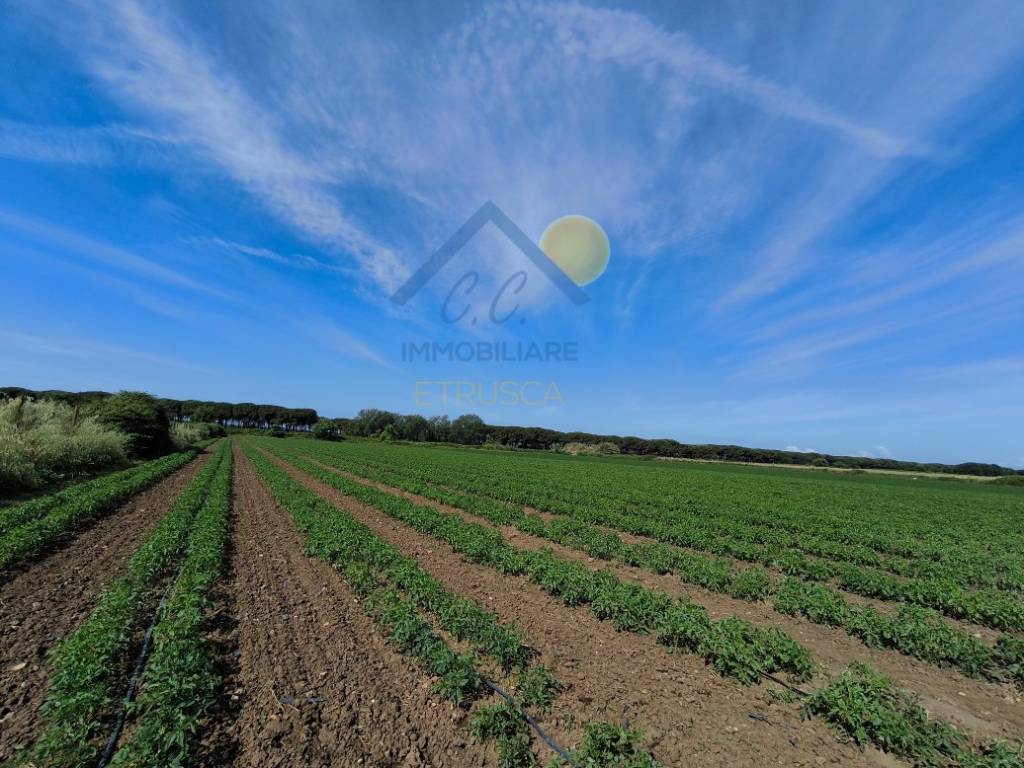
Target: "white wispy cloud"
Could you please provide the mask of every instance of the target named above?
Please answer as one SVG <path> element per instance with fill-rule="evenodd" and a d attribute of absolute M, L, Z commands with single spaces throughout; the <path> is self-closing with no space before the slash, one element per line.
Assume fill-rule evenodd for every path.
<path fill-rule="evenodd" d="M 1019 38 L 1014 25 L 1024 22 L 1024 7 L 1009 5 L 984 9 L 954 5 L 906 32 L 902 45 L 865 60 L 861 77 L 870 83 L 870 75 L 877 72 L 878 90 L 861 108 L 881 124 L 895 126 L 914 143 L 933 144 L 944 139 L 950 123 L 961 117 L 959 111 L 1019 56 Z M 820 242 L 906 166 L 898 157 L 869 157 L 848 148 L 839 147 L 819 159 L 814 173 L 794 181 L 800 185 L 756 248 L 750 273 L 736 281 L 719 297 L 718 309 L 737 309 L 792 283 L 811 266 L 823 267 L 829 263 L 829 250 Z M 913 53 L 912 64 L 901 63 L 910 49 Z"/>
<path fill-rule="evenodd" d="M 342 267 L 335 263 L 329 263 L 308 254 L 294 253 L 283 253 L 268 248 L 235 242 L 216 237 L 195 237 L 190 242 L 203 245 L 211 245 L 223 250 L 260 260 L 308 270 L 323 270 L 352 276 L 352 269 Z"/>
<path fill-rule="evenodd" d="M 99 7 L 88 6 L 91 33 L 84 53 L 93 71 L 114 97 L 130 108 L 141 111 L 148 121 L 164 121 L 179 138 L 221 168 L 278 217 L 305 236 L 334 247 L 353 257 L 373 280 L 388 289 L 396 286 L 404 271 L 394 253 L 364 229 L 325 187 L 332 179 L 313 160 L 292 149 L 277 128 L 279 120 L 260 107 L 229 73 L 219 68 L 207 52 L 150 7 L 124 0 Z"/>
<path fill-rule="evenodd" d="M 745 215 L 764 195 L 782 154 L 805 143 L 779 127 L 786 122 L 831 140 L 760 245 L 755 269 L 720 298 L 720 307 L 737 306 L 784 286 L 807 266 L 809 247 L 882 183 L 898 159 L 930 152 L 930 129 L 1006 59 L 1009 35 L 989 40 L 970 60 L 941 58 L 971 26 L 912 42 L 924 63 L 909 69 L 889 65 L 887 50 L 870 63 L 873 77 L 885 72 L 885 95 L 847 101 L 855 110 L 819 96 L 825 71 L 789 84 L 751 66 L 764 63 L 742 47 L 734 60 L 639 13 L 567 3 L 484 4 L 447 31 L 403 47 L 349 8 L 274 7 L 284 22 L 270 27 L 266 44 L 276 52 L 256 79 L 167 9 L 119 0 L 102 7 L 87 5 L 65 27 L 92 70 L 115 99 L 230 176 L 276 216 L 315 243 L 352 256 L 371 282 L 389 291 L 481 201 L 494 198 L 534 237 L 555 215 L 584 211 L 613 230 L 626 253 L 660 253 Z M 422 218 L 381 240 L 374 225 L 344 202 L 350 182 L 405 196 Z M 921 75 L 933 63 L 946 75 L 923 105 L 906 106 L 904 95 L 918 88 Z M 840 21 L 822 13 L 807 20 L 826 40 Z M 517 254 L 500 252 L 495 270 L 507 269 Z M 624 124 L 614 117 L 624 105 L 630 113 Z M 711 129 L 717 120 L 729 120 L 726 132 Z"/>
<path fill-rule="evenodd" d="M 913 10 L 884 3 L 722 9 L 714 4 L 648 14 L 575 3 L 485 3 L 382 21 L 358 5 L 262 3 L 221 24 L 201 24 L 181 6 L 113 0 L 109 3 L 41 8 L 117 118 L 117 125 L 73 129 L 0 122 L 0 154 L 20 160 L 82 164 L 131 163 L 137 145 L 175 158 L 163 167 L 194 186 L 196 173 L 220 185 L 233 206 L 244 189 L 257 212 L 300 235 L 303 245 L 270 245 L 240 228 L 193 227 L 205 236 L 184 241 L 214 262 L 222 254 L 345 278 L 359 273 L 380 299 L 485 200 L 493 199 L 533 238 L 557 215 L 585 212 L 612 234 L 612 266 L 598 286 L 613 308 L 598 320 L 611 337 L 650 299 L 688 310 L 704 327 L 677 325 L 671 311 L 651 313 L 649 339 L 634 335 L 639 354 L 685 335 L 697 365 L 719 362 L 730 387 L 737 379 L 821 382 L 830 370 L 909 365 L 986 329 L 1010 327 L 1021 297 L 1024 232 L 1014 195 L 992 204 L 984 221 L 927 221 L 912 231 L 897 230 L 900 214 L 864 208 L 901 182 L 916 189 L 961 160 L 955 153 L 989 130 L 982 99 L 1018 54 L 1024 6 L 1011 0 L 980 5 L 933 4 Z M 856 423 L 858 408 L 818 392 L 809 406 L 757 390 L 706 404 L 723 425 L 804 420 Z M 386 369 L 378 328 L 342 312 L 325 311 L 294 328 L 325 351 Z M 58 247 L 89 247 L 90 259 L 171 284 L 192 278 L 133 252 L 50 238 Z M 522 256 L 483 232 L 466 255 L 490 262 L 496 279 L 521 266 Z M 882 442 L 904 451 L 884 430 L 866 431 L 848 444 L 858 448 Z M 850 246 L 851 230 L 882 230 L 886 245 Z M 878 422 L 914 413 L 915 398 L 903 394 Z M 247 286 L 247 296 L 288 291 L 276 268 L 274 285 Z M 827 449 L 828 433 L 778 431 Z M 952 386 L 926 416 L 934 420 L 957 394 Z M 306 274 L 291 286 L 296 303 L 311 282 Z M 913 369 L 921 387 L 942 374 Z M 402 317 L 425 331 L 437 318 Z M 540 279 L 536 293 L 523 301 L 546 301 Z M 899 209 L 903 187 L 887 203 Z"/>
<path fill-rule="evenodd" d="M 427 244 L 486 198 L 497 198 L 534 237 L 555 215 L 582 210 L 629 236 L 630 250 L 653 252 L 729 216 L 750 194 L 731 179 L 725 164 L 743 148 L 726 146 L 675 169 L 681 143 L 692 134 L 700 100 L 716 94 L 746 102 L 769 115 L 807 124 L 882 156 L 918 151 L 910 142 L 849 118 L 797 91 L 714 56 L 682 33 L 666 31 L 638 13 L 591 9 L 575 4 L 487 5 L 429 47 L 409 52 L 399 69 L 363 54 L 359 62 L 335 41 L 346 36 L 334 23 L 321 24 L 316 9 L 282 11 L 289 19 L 281 34 L 285 79 L 273 68 L 259 95 L 171 14 L 126 0 L 98 8 L 84 5 L 85 24 L 75 19 L 75 38 L 91 68 L 111 94 L 148 124 L 159 124 L 179 142 L 222 169 L 278 217 L 312 241 L 350 253 L 372 281 L 390 291 Z M 404 255 L 382 242 L 338 199 L 337 186 L 359 177 L 381 187 L 393 187 L 421 207 L 444 212 L 434 234 L 404 244 L 414 252 Z M 622 93 L 640 86 L 653 97 L 649 109 L 630 126 L 615 126 L 603 119 Z M 528 47 L 508 35 L 509 29 L 539 25 L 547 29 Z M 357 44 L 362 54 L 389 52 L 391 42 L 371 35 Z M 89 158 L 88 140 L 68 154 Z M 347 71 L 355 65 L 358 77 L 340 78 L 328 70 Z M 497 270 L 518 256 L 503 252 Z"/>
<path fill-rule="evenodd" d="M 579 52 L 596 61 L 614 61 L 622 65 L 645 69 L 664 67 L 669 73 L 665 87 L 683 92 L 693 80 L 702 81 L 722 89 L 737 98 L 747 100 L 766 112 L 822 128 L 875 154 L 885 157 L 924 153 L 927 148 L 914 141 L 890 134 L 869 124 L 862 123 L 810 98 L 796 89 L 784 86 L 749 71 L 746 67 L 734 65 L 700 47 L 685 33 L 668 31 L 636 12 L 587 7 L 579 3 L 534 6 L 537 13 L 554 21 L 558 30 L 560 46 Z"/>
<path fill-rule="evenodd" d="M 43 354 L 87 360 L 116 360 L 172 368 L 178 368 L 206 374 L 213 373 L 207 369 L 179 359 L 94 340 L 75 338 L 60 338 L 50 334 L 43 336 L 10 330 L 0 330 L 0 342 L 38 354 Z"/>
<path fill-rule="evenodd" d="M 126 125 L 111 124 L 79 126 L 69 126 L 26 123 L 0 118 L 0 157 L 23 161 L 92 166 L 115 165 L 119 166 L 168 164 L 175 153 L 176 137 L 169 134 L 161 134 Z"/>
<path fill-rule="evenodd" d="M 754 332 L 754 338 L 765 339 L 785 334 L 799 328 L 814 327 L 826 322 L 850 318 L 875 318 L 883 310 L 928 292 L 978 275 L 995 276 L 1010 290 L 1024 294 L 1024 261 L 1019 257 L 1024 251 L 1024 221 L 1014 216 L 1003 222 L 982 221 L 968 231 L 957 230 L 952 233 L 940 233 L 937 238 L 924 245 L 894 242 L 876 259 L 870 258 L 863 271 L 855 261 L 847 270 L 840 269 L 839 274 L 848 276 L 837 286 L 827 286 L 827 290 L 841 290 L 843 301 L 830 301 L 813 289 L 803 300 L 812 308 L 795 311 L 783 307 L 774 311 L 782 318 L 762 325 Z"/>
<path fill-rule="evenodd" d="M 50 253 L 41 250 L 6 244 L 2 247 L 4 256 L 11 260 L 24 260 L 37 266 L 46 263 L 50 265 L 54 272 L 66 278 L 71 276 L 83 286 L 97 286 L 129 299 L 134 304 L 156 314 L 179 321 L 194 321 L 200 316 L 195 307 L 183 301 L 180 296 L 169 297 L 161 296 L 149 286 L 145 286 L 137 280 L 123 278 L 60 254 Z"/>
<path fill-rule="evenodd" d="M 296 321 L 296 325 L 301 327 L 303 334 L 324 348 L 341 354 L 347 357 L 365 360 L 383 368 L 394 371 L 397 367 L 383 356 L 366 341 L 334 321 L 323 317 L 311 315 Z"/>
<path fill-rule="evenodd" d="M 32 237 L 35 241 L 61 250 L 68 255 L 82 256 L 95 261 L 154 280 L 214 296 L 223 297 L 223 292 L 199 280 L 180 273 L 156 261 L 129 250 L 98 240 L 42 219 L 27 216 L 8 210 L 0 209 L 0 225 L 7 230 Z"/>

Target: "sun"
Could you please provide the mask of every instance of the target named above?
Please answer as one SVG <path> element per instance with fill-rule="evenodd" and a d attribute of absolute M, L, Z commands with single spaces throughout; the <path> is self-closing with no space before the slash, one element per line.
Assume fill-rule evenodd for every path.
<path fill-rule="evenodd" d="M 580 215 L 568 215 L 557 219 L 548 225 L 542 235 L 539 243 L 541 250 L 579 286 L 583 286 L 593 282 L 605 271 L 610 257 L 610 247 L 607 235 L 598 223 L 588 217 Z"/>

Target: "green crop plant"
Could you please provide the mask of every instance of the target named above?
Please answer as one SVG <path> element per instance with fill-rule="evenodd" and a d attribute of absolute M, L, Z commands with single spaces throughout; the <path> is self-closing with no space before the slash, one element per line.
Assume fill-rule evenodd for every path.
<path fill-rule="evenodd" d="M 922 766 L 988 766 L 992 768 L 1018 768 L 1022 766 L 1020 750 L 1002 743 L 974 747 L 966 736 L 951 726 L 931 719 L 917 701 L 896 687 L 892 681 L 862 664 L 854 664 L 827 686 L 811 695 L 803 705 L 804 714 L 822 717 L 859 744 L 871 744 Z"/>
<path fill-rule="evenodd" d="M 499 749 L 498 768 L 535 768 L 539 765 L 531 747 L 531 736 L 529 728 L 518 711 L 506 701 L 502 703 L 478 708 L 471 721 L 471 729 L 475 736 L 482 741 L 496 740 Z"/>
<path fill-rule="evenodd" d="M 518 674 L 516 681 L 516 688 L 515 692 L 521 704 L 526 707 L 535 707 L 544 712 L 549 710 L 555 695 L 564 688 L 557 679 L 543 664 L 537 663 Z"/>
<path fill-rule="evenodd" d="M 507 504 L 450 491 L 427 482 L 411 481 L 400 475 L 360 470 L 369 477 L 425 496 L 431 500 L 462 508 L 495 524 L 512 525 L 527 533 L 607 559 L 611 559 L 659 573 L 676 572 L 684 581 L 740 599 L 752 601 L 773 597 L 776 610 L 827 626 L 838 627 L 872 647 L 887 648 L 939 665 L 955 666 L 968 675 L 998 680 L 1020 679 L 1002 663 L 1002 657 L 968 633 L 910 604 L 894 614 L 882 614 L 869 607 L 851 607 L 842 593 L 829 586 L 793 578 L 775 579 L 760 567 L 736 568 L 732 561 L 670 547 L 661 542 L 628 544 L 609 532 L 579 520 L 559 518 L 547 523 L 541 516 L 511 509 Z M 586 601 L 582 575 L 545 569 L 541 577 L 546 588 L 572 606 Z M 295 451 L 272 445 L 274 451 L 324 480 L 324 469 L 306 460 L 307 447 Z M 492 547 L 490 542 L 481 542 L 482 552 Z M 625 613 L 618 621 L 631 622 Z"/>
<path fill-rule="evenodd" d="M 374 445 L 353 444 L 342 447 L 317 445 L 310 448 L 328 462 L 342 457 L 357 470 L 387 471 L 506 502 L 522 504 L 650 536 L 664 535 L 666 542 L 705 548 L 717 553 L 779 566 L 783 571 L 816 581 L 835 577 L 838 563 L 854 563 L 917 579 L 951 578 L 963 586 L 990 587 L 1015 593 L 1024 588 L 1024 564 L 1018 554 L 1022 541 L 1013 524 L 1015 500 L 1009 495 L 978 486 L 951 488 L 950 484 L 913 484 L 892 478 L 872 478 L 878 489 L 861 481 L 849 482 L 840 477 L 807 480 L 805 475 L 733 467 L 643 466 L 643 484 L 633 481 L 637 465 L 535 456 L 527 457 L 409 447 L 387 453 Z M 753 481 L 771 483 L 789 500 L 788 508 L 777 508 L 768 513 L 755 505 L 762 493 Z M 855 503 L 858 516 L 830 515 L 818 495 L 824 489 L 837 491 L 829 501 L 837 508 Z M 948 517 L 934 515 L 935 508 L 948 509 Z M 703 485 L 706 492 L 685 499 Z M 579 498 L 588 500 L 585 509 L 580 509 Z"/>
<path fill-rule="evenodd" d="M 701 607 L 687 601 L 638 592 L 639 585 L 618 586 L 612 572 L 594 572 L 581 563 L 544 550 L 520 550 L 508 545 L 498 531 L 356 481 L 309 460 L 305 447 L 290 446 L 274 451 L 298 468 L 426 534 L 442 540 L 480 564 L 491 565 L 504 573 L 522 574 L 570 605 L 587 606 L 603 619 L 615 620 L 628 631 L 653 633 L 665 646 L 703 655 L 718 672 L 748 683 L 785 670 L 794 681 L 807 680 L 816 668 L 808 651 L 778 629 L 760 630 L 734 617 L 712 622 Z M 881 614 L 870 607 L 849 605 L 841 593 L 825 585 L 787 579 L 772 583 L 768 592 L 776 597 L 779 609 L 841 627 L 869 642 L 915 654 L 938 663 L 956 663 L 967 671 L 981 663 L 983 674 L 998 679 L 1009 671 L 997 668 L 998 663 L 1012 664 L 1018 648 L 1003 641 L 995 646 L 1006 650 L 1000 656 L 993 647 L 967 641 L 968 634 L 951 626 L 933 612 L 909 605 L 895 615 Z M 355 467 L 356 473 L 456 506 L 492 521 L 524 520 L 535 535 L 552 531 L 542 518 L 524 510 L 516 514 L 465 501 L 466 493 L 446 494 L 444 485 L 415 482 L 402 486 L 393 474 L 377 474 Z M 1002 745 L 974 747 L 957 742 L 957 758 L 965 765 L 996 765 L 1013 750 Z M 866 728 L 862 737 L 882 748 L 898 748 L 900 732 L 887 728 L 882 709 L 878 729 Z M 577 524 L 562 526 L 550 538 L 574 541 L 582 550 L 588 541 L 585 527 Z M 727 560 L 720 560 L 719 590 L 726 591 L 737 572 Z M 672 550 L 673 570 L 699 556 L 685 550 Z M 816 709 L 809 704 L 806 713 L 841 719 L 824 704 Z M 643 564 L 641 551 L 625 549 L 626 562 Z M 954 732 L 948 725 L 934 723 L 933 735 Z M 818 692 L 826 699 L 838 690 L 837 683 Z M 889 690 L 902 701 L 908 695 L 893 685 Z M 930 633 L 940 643 L 925 642 Z M 606 538 L 600 548 L 610 551 Z M 947 651 L 934 650 L 945 642 Z M 912 735 L 907 749 L 915 748 Z"/>
<path fill-rule="evenodd" d="M 154 768 L 177 766 L 187 763 L 201 731 L 204 716 L 214 707 L 220 682 L 205 634 L 205 611 L 209 605 L 209 590 L 222 572 L 227 537 L 231 498 L 232 454 L 228 450 L 216 469 L 203 504 L 195 516 L 188 538 L 188 547 L 181 571 L 171 589 L 164 613 L 155 627 L 153 651 L 141 680 L 140 692 L 131 712 L 136 727 L 129 742 L 116 753 L 111 764 L 116 767 L 139 766 Z"/>
<path fill-rule="evenodd" d="M 145 615 L 147 607 L 155 607 L 153 590 L 179 558 L 187 542 L 190 528 L 205 499 L 212 480 L 228 453 L 225 445 L 203 468 L 181 494 L 171 509 L 130 559 L 127 574 L 108 587 L 85 622 L 55 648 L 50 657 L 50 690 L 41 709 L 46 725 L 39 741 L 16 759 L 18 766 L 39 763 L 67 766 L 83 766 L 95 761 L 99 754 L 99 739 L 109 728 L 127 674 L 128 654 L 133 630 Z"/>
<path fill-rule="evenodd" d="M 764 599 L 775 591 L 775 586 L 773 580 L 764 570 L 757 568 L 745 568 L 737 571 L 732 574 L 727 587 L 728 594 L 737 599 L 753 601 Z"/>
<path fill-rule="evenodd" d="M 421 532 L 446 542 L 472 562 L 495 567 L 504 572 L 523 574 L 569 606 L 587 606 L 598 618 L 612 621 L 617 628 L 637 633 L 650 633 L 666 639 L 673 635 L 660 632 L 662 623 L 678 602 L 662 592 L 621 580 L 609 571 L 593 572 L 583 564 L 548 551 L 520 550 L 507 544 L 499 531 L 357 482 L 286 453 L 288 460 L 317 478 L 407 524 Z M 777 630 L 760 630 L 739 619 L 732 619 L 730 623 L 710 622 L 697 641 L 696 649 L 687 644 L 686 649 L 700 653 L 718 671 L 748 684 L 756 681 L 764 673 L 788 672 L 798 680 L 806 679 L 810 669 L 810 654 L 794 641 L 783 642 L 784 634 Z M 736 626 L 746 627 L 744 632 L 734 631 Z"/>
<path fill-rule="evenodd" d="M 587 726 L 582 742 L 572 753 L 572 763 L 583 768 L 661 768 L 661 764 L 642 746 L 642 734 L 638 731 L 607 723 L 596 723 Z M 557 758 L 550 763 L 549 768 L 561 768 L 567 765 L 567 761 Z"/>
<path fill-rule="evenodd" d="M 0 510 L 0 571 L 35 555 L 60 536 L 103 514 L 179 469 L 195 457 L 195 452 L 191 450 L 166 456 L 136 467 L 75 485 L 61 491 Z"/>

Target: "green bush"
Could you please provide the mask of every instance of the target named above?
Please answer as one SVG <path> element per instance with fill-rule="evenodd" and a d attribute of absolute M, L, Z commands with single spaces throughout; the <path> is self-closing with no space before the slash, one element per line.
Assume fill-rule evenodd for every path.
<path fill-rule="evenodd" d="M 859 744 L 870 744 L 904 758 L 919 766 L 961 766 L 975 768 L 1018 768 L 1022 765 L 1020 745 L 999 742 L 976 745 L 964 734 L 948 724 L 931 719 L 915 697 L 896 687 L 894 682 L 864 664 L 854 663 L 838 677 L 809 697 L 803 706 L 803 715 L 819 715 Z"/>
<path fill-rule="evenodd" d="M 615 455 L 620 453 L 621 449 L 615 444 L 607 441 L 598 443 L 569 442 L 563 445 L 559 445 L 554 449 L 558 452 L 565 453 L 572 455 Z"/>
<path fill-rule="evenodd" d="M 0 403 L 0 493 L 11 493 L 40 487 L 48 483 L 85 474 L 125 462 L 128 438 L 122 431 L 99 423 L 95 418 L 82 416 L 74 407 L 55 401 L 33 401 L 17 398 Z"/>
<path fill-rule="evenodd" d="M 162 455 L 172 450 L 169 421 L 165 410 L 153 396 L 140 392 L 122 392 L 96 403 L 94 414 L 99 422 L 127 434 L 129 438 L 128 450 L 133 457 L 150 458 Z"/>
<path fill-rule="evenodd" d="M 224 427 L 216 423 L 198 422 L 175 422 L 171 427 L 170 433 L 173 444 L 179 450 L 205 441 L 225 436 L 226 432 Z"/>
<path fill-rule="evenodd" d="M 312 426 L 312 436 L 316 439 L 330 441 L 339 441 L 345 438 L 337 424 L 329 420 L 322 419 Z"/>

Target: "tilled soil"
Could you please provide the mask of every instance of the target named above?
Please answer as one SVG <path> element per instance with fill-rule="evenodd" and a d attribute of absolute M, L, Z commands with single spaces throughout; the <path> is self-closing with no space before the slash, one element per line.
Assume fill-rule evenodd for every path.
<path fill-rule="evenodd" d="M 209 450 L 165 479 L 94 522 L 76 536 L 37 560 L 8 575 L 0 588 L 0 753 L 0 761 L 12 755 L 17 748 L 29 744 L 38 733 L 41 724 L 38 709 L 45 697 L 48 686 L 47 652 L 76 628 L 89 614 L 106 585 L 123 574 L 128 560 L 147 535 L 170 509 L 177 498 L 210 456 Z"/>
<path fill-rule="evenodd" d="M 306 555 L 288 512 L 278 507 L 246 457 L 236 448 L 234 500 L 236 526 L 230 579 L 236 613 L 238 669 L 223 693 L 241 704 L 237 720 L 226 725 L 227 737 L 236 743 L 235 766 L 270 768 L 274 766 L 467 766 L 494 765 L 495 753 L 470 740 L 464 712 L 430 694 L 430 682 L 412 663 L 388 646 L 337 570 Z"/>
<path fill-rule="evenodd" d="M 566 687 L 542 723 L 562 744 L 577 744 L 585 724 L 603 720 L 641 728 L 647 745 L 665 765 L 744 766 L 785 765 L 899 765 L 897 761 L 874 749 L 862 750 L 843 742 L 821 721 L 800 719 L 797 706 L 778 702 L 762 687 L 749 688 L 716 675 L 697 656 L 671 653 L 652 638 L 618 631 L 584 609 L 569 609 L 523 577 L 511 577 L 465 561 L 447 544 L 423 535 L 271 456 L 295 479 L 363 522 L 404 554 L 415 557 L 424 569 L 451 591 L 475 600 L 495 612 L 502 621 L 513 621 L 525 630 L 541 659 Z"/>
<path fill-rule="evenodd" d="M 713 619 L 736 615 L 758 626 L 775 626 L 785 631 L 808 648 L 831 673 L 836 673 L 853 661 L 861 661 L 869 664 L 921 696 L 922 703 L 933 715 L 956 725 L 967 732 L 988 740 L 1003 738 L 1016 740 L 1024 730 L 1024 699 L 1012 684 L 997 684 L 967 677 L 953 669 L 943 669 L 891 650 L 870 649 L 841 629 L 833 629 L 807 620 L 778 613 L 768 603 L 743 601 L 683 582 L 672 574 L 658 575 L 643 569 L 597 560 L 580 551 L 526 534 L 511 526 L 495 526 L 488 521 L 462 510 L 331 467 L 321 465 L 348 478 L 409 499 L 413 501 L 488 527 L 498 527 L 511 545 L 524 549 L 546 548 L 596 569 L 609 569 L 623 579 L 635 581 L 675 596 L 685 595 L 706 608 Z"/>

